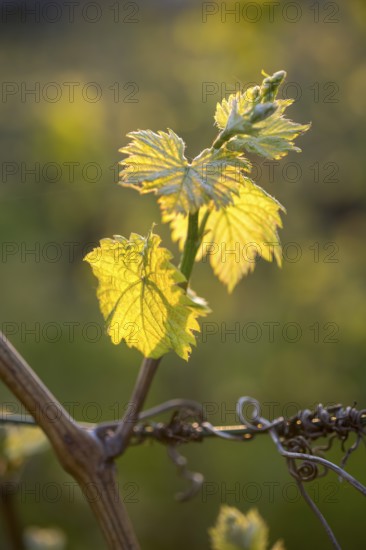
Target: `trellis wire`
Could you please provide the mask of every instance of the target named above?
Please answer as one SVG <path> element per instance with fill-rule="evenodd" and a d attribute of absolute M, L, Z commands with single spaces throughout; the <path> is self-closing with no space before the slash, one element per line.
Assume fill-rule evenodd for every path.
<path fill-rule="evenodd" d="M 258 401 L 245 395 L 238 400 L 236 410 L 241 424 L 229 426 L 214 426 L 206 420 L 202 405 L 195 401 L 183 399 L 173 399 L 140 413 L 138 417 L 138 422 L 134 427 L 132 444 L 136 445 L 152 438 L 167 445 L 169 457 L 177 467 L 179 472 L 191 485 L 186 491 L 177 495 L 178 500 L 188 500 L 198 493 L 204 481 L 203 474 L 192 472 L 187 468 L 187 459 L 178 452 L 177 447 L 184 443 L 201 441 L 205 438 L 214 436 L 233 441 L 249 441 L 258 435 L 269 433 L 279 453 L 286 459 L 289 472 L 294 478 L 304 499 L 321 522 L 334 547 L 339 550 L 341 548 L 327 521 L 305 489 L 304 482 L 310 481 L 332 470 L 366 497 L 366 487 L 343 469 L 351 453 L 355 451 L 365 436 L 366 422 L 366 409 L 357 410 L 355 406 L 344 407 L 340 405 L 325 407 L 320 404 L 312 411 L 306 409 L 287 419 L 283 417 L 270 421 L 260 416 L 260 405 Z M 96 424 L 88 423 L 79 423 L 85 429 L 93 431 L 103 440 L 114 434 L 119 421 Z M 335 439 L 339 439 L 345 454 L 339 466 L 318 455 L 330 449 Z M 11 414 L 4 411 L 0 417 L 0 423 L 35 426 L 35 421 L 31 416 Z M 169 422 L 153 422 L 151 418 L 170 411 L 174 412 Z M 321 437 L 330 438 L 327 446 L 313 446 L 313 442 Z M 345 443 L 351 433 L 356 433 L 356 440 L 349 449 L 345 449 Z M 242 410 L 249 405 L 256 411 L 249 418 Z M 318 464 L 324 468 L 320 475 Z M 302 465 L 297 465 L 297 460 L 302 460 Z"/>

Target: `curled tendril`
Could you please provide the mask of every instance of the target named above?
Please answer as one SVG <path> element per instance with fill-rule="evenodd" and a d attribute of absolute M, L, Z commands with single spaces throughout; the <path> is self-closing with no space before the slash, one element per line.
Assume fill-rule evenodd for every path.
<path fill-rule="evenodd" d="M 298 466 L 295 460 L 288 459 L 288 467 L 291 474 L 294 477 L 304 482 L 312 481 L 316 479 L 319 475 L 319 468 L 313 461 L 306 460 L 299 465 Z M 286 442 L 286 448 L 291 452 L 295 453 L 308 454 L 312 454 L 312 449 L 310 445 L 307 441 L 303 436 L 297 436 L 299 437 L 293 438 Z"/>
<path fill-rule="evenodd" d="M 307 482 L 315 480 L 319 475 L 319 471 L 318 467 L 315 463 L 308 460 L 303 461 L 299 466 L 294 460 L 288 460 L 288 468 L 291 475 L 302 482 Z"/>
<path fill-rule="evenodd" d="M 200 491 L 204 481 L 204 477 L 201 473 L 195 472 L 190 471 L 187 467 L 187 459 L 182 455 L 178 452 L 176 446 L 168 445 L 168 455 L 171 459 L 178 469 L 179 473 L 183 478 L 189 482 L 188 489 L 175 495 L 176 500 L 182 501 L 187 501 L 193 498 Z"/>
<path fill-rule="evenodd" d="M 192 439 L 193 433 L 198 440 L 202 438 L 202 431 L 196 431 L 192 433 L 192 427 L 199 427 L 198 423 L 192 425 L 187 423 L 187 419 L 195 418 L 198 415 L 202 425 L 204 418 L 202 411 L 202 407 L 198 408 L 195 403 L 193 407 L 191 402 L 181 403 L 180 411 L 175 411 L 169 423 L 162 434 L 163 438 L 170 442 L 167 447 L 169 456 L 176 466 L 180 475 L 189 482 L 188 488 L 184 491 L 176 494 L 176 499 L 182 502 L 187 501 L 194 497 L 200 491 L 205 478 L 201 473 L 190 471 L 187 466 L 187 459 L 177 451 L 177 446 Z"/>
<path fill-rule="evenodd" d="M 192 417 L 196 417 L 201 421 L 205 420 L 202 404 L 193 400 L 183 399 L 173 399 L 159 405 L 151 408 L 139 414 L 139 420 L 146 419 L 163 413 L 172 410 L 177 410 L 177 409 L 181 411 L 182 419 L 185 415 L 186 418 Z"/>
<path fill-rule="evenodd" d="M 238 416 L 241 422 L 255 432 L 267 432 L 271 429 L 279 425 L 284 421 L 283 416 L 271 422 L 268 420 L 260 416 L 260 409 L 261 411 L 260 403 L 255 399 L 248 396 L 240 397 L 237 403 L 236 410 Z M 244 406 L 253 406 L 256 413 L 249 418 L 244 411 Z"/>

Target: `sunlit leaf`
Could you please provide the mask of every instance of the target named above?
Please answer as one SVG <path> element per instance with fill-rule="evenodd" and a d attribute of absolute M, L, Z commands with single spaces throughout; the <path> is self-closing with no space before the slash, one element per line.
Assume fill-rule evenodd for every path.
<path fill-rule="evenodd" d="M 100 240 L 100 246 L 88 254 L 85 259 L 90 265 L 99 282 L 97 293 L 102 313 L 107 323 L 107 331 L 113 343 L 118 344 L 123 339 L 129 347 L 136 347 L 144 356 L 157 358 L 172 350 L 187 360 L 192 346 L 195 342 L 193 331 L 199 331 L 197 316 L 206 314 L 204 309 L 197 307 L 178 284 L 184 282 L 185 278 L 179 270 L 170 263 L 171 253 L 164 248 L 159 247 L 161 241 L 160 237 L 150 232 L 146 238 L 132 233 L 129 240 L 118 235 L 111 239 Z"/>
<path fill-rule="evenodd" d="M 208 226 L 211 230 L 202 244 L 203 254 L 207 254 L 214 272 L 227 287 L 230 293 L 243 276 L 254 270 L 256 259 L 258 255 L 269 261 L 275 258 L 278 265 L 281 265 L 281 249 L 276 227 L 282 227 L 280 209 L 285 210 L 277 201 L 248 179 L 246 185 L 242 189 L 239 197 L 235 200 L 234 205 L 220 211 L 212 213 L 209 219 Z"/>
<path fill-rule="evenodd" d="M 268 529 L 264 521 L 256 510 L 250 510 L 245 516 L 237 508 L 222 505 L 215 527 L 210 529 L 210 533 L 213 550 L 266 550 L 268 543 Z"/>
<path fill-rule="evenodd" d="M 185 143 L 173 131 L 156 133 L 148 130 L 129 133 L 131 142 L 119 151 L 129 156 L 121 163 L 125 166 L 121 172 L 121 185 L 136 188 L 141 193 L 147 193 L 152 192 L 158 195 L 158 200 L 164 215 L 179 213 L 187 214 L 196 212 L 202 205 L 213 202 L 217 208 L 231 203 L 242 182 L 241 170 L 248 170 L 250 166 L 249 162 L 243 159 L 241 154 L 223 149 L 206 149 L 190 163 L 184 155 Z"/>
<path fill-rule="evenodd" d="M 259 97 L 253 93 L 254 88 L 248 88 L 250 89 L 243 92 L 238 92 L 229 96 L 228 99 L 224 98 L 221 103 L 217 103 L 216 108 L 215 116 L 214 116 L 216 124 L 222 131 L 227 125 L 229 117 L 233 110 L 234 104 L 236 103 L 237 112 L 240 116 L 244 116 L 245 114 L 250 112 L 259 101 Z"/>
<path fill-rule="evenodd" d="M 267 550 L 268 546 L 268 528 L 265 522 L 256 509 L 252 509 L 245 515 L 235 508 L 224 505 L 222 506 L 215 526 L 209 530 L 210 537 L 213 550 Z M 285 550 L 280 541 L 275 544 L 272 550 Z"/>
<path fill-rule="evenodd" d="M 286 118 L 279 115 L 282 109 L 278 109 L 272 116 L 261 122 L 255 125 L 255 132 L 251 135 L 243 135 L 233 138 L 227 145 L 228 149 L 233 151 L 254 153 L 270 159 L 279 159 L 286 155 L 289 151 L 301 152 L 300 148 L 294 145 L 293 140 L 309 129 L 310 125 L 295 123 Z"/>
<path fill-rule="evenodd" d="M 254 153 L 270 159 L 279 159 L 291 151 L 299 152 L 300 148 L 296 147 L 293 142 L 301 134 L 309 129 L 310 124 L 299 124 L 291 121 L 283 116 L 286 109 L 294 102 L 290 99 L 282 100 L 275 100 L 279 81 L 283 80 L 284 72 L 280 71 L 271 77 L 265 78 L 261 88 L 257 86 L 248 90 L 231 94 L 228 98 L 217 104 L 215 119 L 217 125 L 221 130 L 225 130 L 230 139 L 227 144 L 228 149 L 235 152 L 245 152 Z M 274 91 L 273 84 L 269 84 L 272 80 L 276 83 Z M 276 82 L 275 75 L 281 75 Z"/>
<path fill-rule="evenodd" d="M 197 253 L 196 260 L 203 258 L 208 259 L 216 275 L 227 287 L 230 293 L 243 276 L 254 270 L 256 259 L 259 256 L 270 262 L 274 257 L 280 266 L 282 261 L 282 253 L 277 228 L 282 227 L 280 211 L 285 211 L 283 206 L 261 188 L 253 183 L 250 179 L 246 178 L 245 185 L 241 188 L 239 197 L 234 198 L 234 204 L 222 210 L 211 212 L 206 225 L 207 232 Z M 182 216 L 178 216 L 171 220 L 172 239 L 178 242 L 182 250 L 187 230 L 187 219 Z M 200 214 L 200 219 L 202 219 L 205 209 Z"/>

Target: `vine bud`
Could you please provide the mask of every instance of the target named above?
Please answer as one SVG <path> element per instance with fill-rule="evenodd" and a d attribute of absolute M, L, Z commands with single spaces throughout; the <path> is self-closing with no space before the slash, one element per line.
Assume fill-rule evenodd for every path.
<path fill-rule="evenodd" d="M 277 108 L 277 104 L 266 102 L 268 103 L 261 103 L 255 106 L 250 116 L 249 120 L 251 124 L 257 123 L 262 121 L 269 117 L 270 116 L 275 112 Z"/>
<path fill-rule="evenodd" d="M 254 102 L 260 99 L 260 90 L 261 92 L 260 86 L 253 86 L 255 87 L 248 88 L 248 89 L 246 92 L 246 98 L 250 101 Z"/>
<path fill-rule="evenodd" d="M 282 70 L 276 72 L 271 76 L 267 76 L 262 83 L 261 90 L 262 102 L 269 102 L 274 101 L 277 95 L 279 87 L 285 78 L 286 76 L 286 72 Z"/>

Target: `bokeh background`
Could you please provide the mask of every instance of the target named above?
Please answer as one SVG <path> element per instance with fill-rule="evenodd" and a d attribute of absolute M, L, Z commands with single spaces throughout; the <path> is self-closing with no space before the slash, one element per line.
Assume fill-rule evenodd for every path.
<path fill-rule="evenodd" d="M 211 143 L 216 134 L 212 119 L 217 100 L 237 87 L 261 81 L 261 73 L 285 69 L 289 75 L 283 95 L 297 99 L 288 114 L 297 122 L 312 122 L 312 130 L 298 140 L 303 154 L 291 154 L 279 163 L 264 163 L 254 156 L 258 182 L 287 207 L 281 238 L 286 250 L 283 268 L 260 261 L 253 274 L 243 280 L 231 296 L 215 278 L 208 264 L 197 265 L 191 285 L 208 300 L 213 312 L 206 320 L 214 333 L 200 338 L 188 365 L 172 354 L 164 359 L 149 395 L 148 406 L 179 396 L 203 401 L 211 423 L 234 424 L 235 401 L 242 395 L 251 395 L 262 403 L 265 416 L 290 414 L 319 402 L 366 405 L 365 276 L 366 193 L 364 184 L 366 83 L 365 42 L 366 13 L 364 2 L 212 2 L 138 0 L 134 2 L 78 3 L 72 14 L 63 2 L 36 2 L 36 15 L 27 12 L 32 3 L 1 2 L 0 58 L 2 66 L 1 139 L 1 325 L 11 340 L 60 400 L 81 421 L 116 419 L 124 410 L 140 364 L 139 353 L 122 345 L 114 347 L 105 334 L 95 294 L 96 282 L 82 256 L 101 237 L 134 232 L 145 234 L 154 220 L 166 246 L 171 247 L 178 262 L 178 252 L 160 218 L 155 199 L 117 186 L 118 149 L 127 143 L 126 133 L 135 129 L 172 129 L 186 141 L 189 158 Z M 174 494 L 185 487 L 161 444 L 145 444 L 130 449 L 120 462 L 122 491 L 143 548 L 153 550 L 209 548 L 208 528 L 213 525 L 221 503 L 226 502 L 245 512 L 254 505 L 269 523 L 271 542 L 283 537 L 287 549 L 330 548 L 322 529 L 298 494 L 284 464 L 268 437 L 241 444 L 215 440 L 182 448 L 191 469 L 203 472 L 207 483 L 192 502 L 181 504 L 174 501 Z M 29 461 L 23 472 L 17 503 L 23 525 L 59 526 L 67 533 L 69 549 L 96 550 L 105 547 L 96 524 L 78 489 L 70 493 L 70 480 L 49 451 Z M 364 548 L 363 499 L 350 487 L 331 476 L 311 483 L 310 490 L 339 537 L 343 549 Z M 349 469 L 365 483 L 365 454 L 363 446 L 350 460 Z M 18 409 L 11 396 L 1 384 L 0 399 Z M 237 326 L 242 332 L 239 338 L 224 332 Z M 269 337 L 268 323 L 275 323 L 274 338 Z M 2 526 L 0 534 L 1 548 L 7 545 Z M 331 458 L 339 460 L 342 453 L 335 451 Z M 236 8 L 236 15 L 224 11 Z"/>

